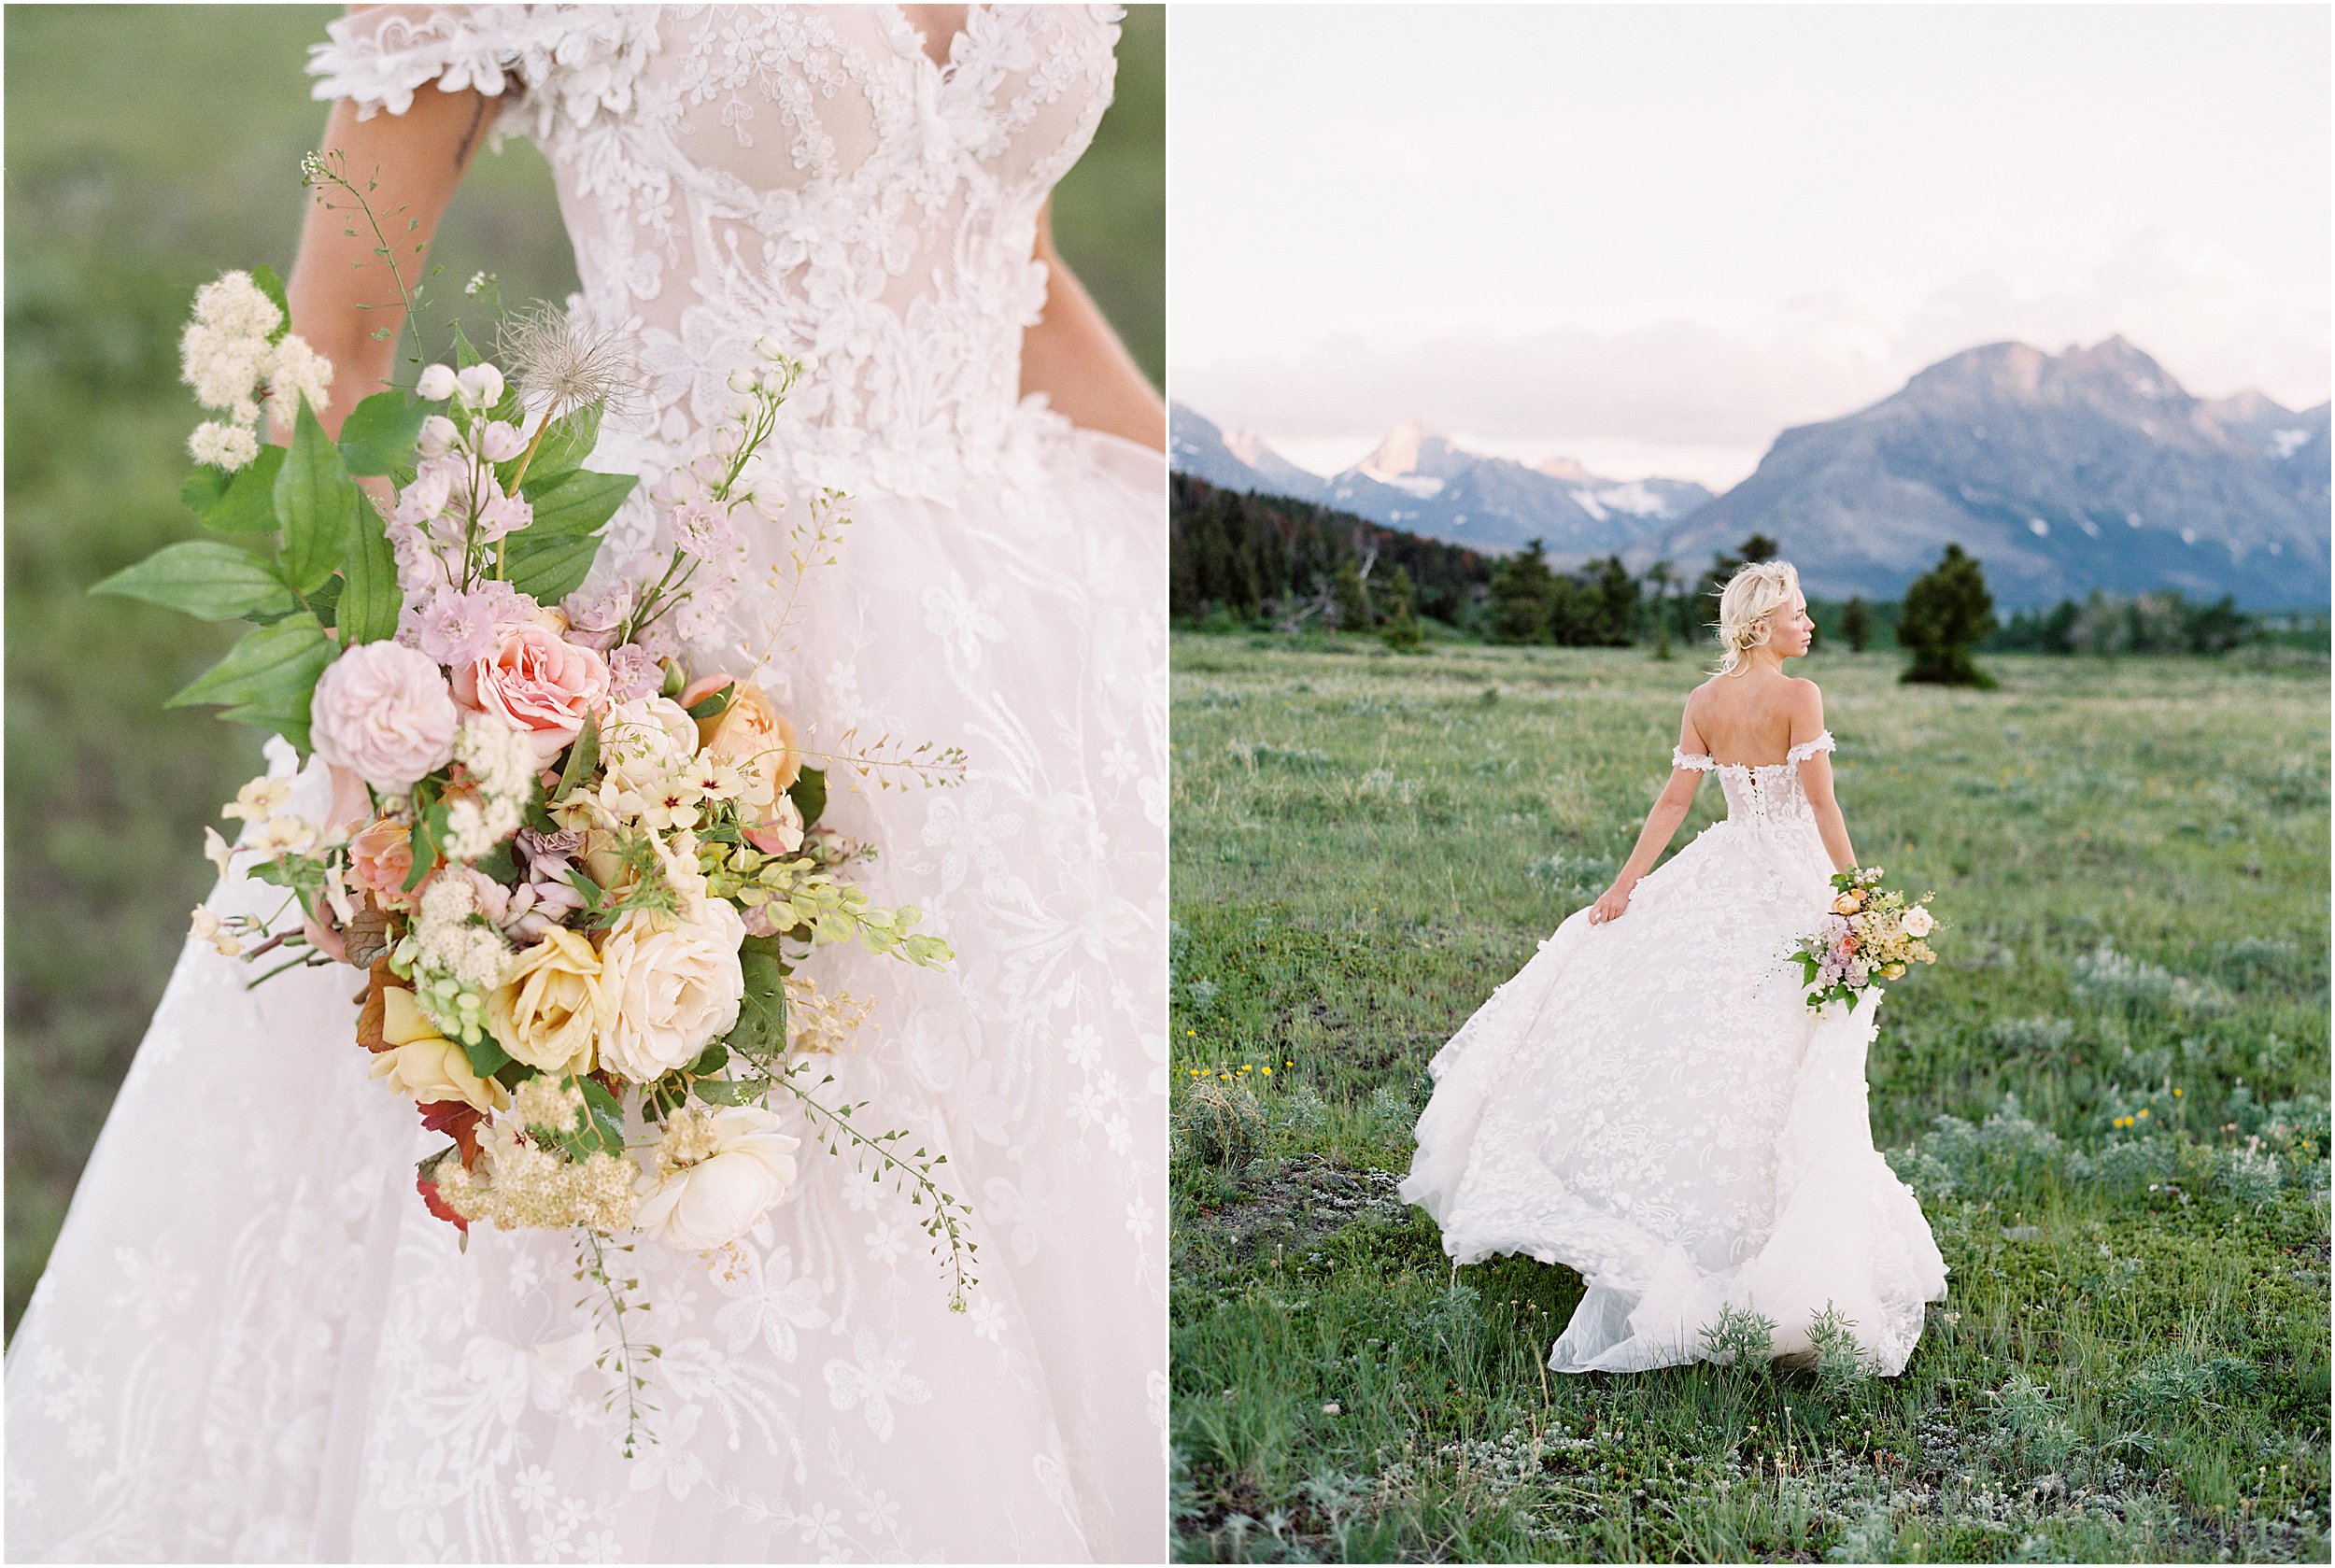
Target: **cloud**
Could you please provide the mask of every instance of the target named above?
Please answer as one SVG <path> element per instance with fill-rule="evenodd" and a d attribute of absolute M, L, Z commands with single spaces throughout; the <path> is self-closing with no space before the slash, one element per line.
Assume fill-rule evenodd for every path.
<path fill-rule="evenodd" d="M 2167 228 L 2134 233 L 2077 287 L 2026 292 L 1992 272 L 1973 272 L 1894 308 L 1834 288 L 1779 301 L 1766 320 L 1722 326 L 1687 317 L 1620 328 L 1564 324 L 1508 333 L 1475 329 L 1398 342 L 1352 333 L 1322 338 L 1299 351 L 1175 365 L 1175 395 L 1220 420 L 1299 439 L 1348 439 L 1417 414 L 1435 426 L 1503 441 L 1623 442 L 1659 448 L 1764 446 L 1782 428 L 1840 417 L 1889 395 L 1920 368 L 1978 344 L 2017 338 L 2054 352 L 2119 332 L 2156 356 L 2196 394 L 2217 397 L 2254 385 L 2297 407 L 2325 399 L 2329 320 L 2324 299 L 2300 299 L 2266 287 L 2238 255 Z"/>

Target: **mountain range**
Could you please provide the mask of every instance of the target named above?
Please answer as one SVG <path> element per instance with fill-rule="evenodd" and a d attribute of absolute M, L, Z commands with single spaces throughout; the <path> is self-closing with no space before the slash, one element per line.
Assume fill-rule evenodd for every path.
<path fill-rule="evenodd" d="M 1558 559 L 1578 559 L 1628 551 L 1649 535 L 1686 517 L 1712 499 L 1712 491 L 1693 482 L 1664 479 L 1617 481 L 1595 476 L 1578 463 L 1558 458 L 1535 466 L 1465 451 L 1414 418 L 1398 426 L 1363 460 L 1325 479 L 1290 462 L 1252 432 L 1226 432 L 1180 403 L 1171 410 L 1170 440 L 1173 467 L 1224 487 L 1282 495 L 1332 506 L 1409 532 L 1495 552 L 1509 552 L 1538 537 Z"/>
<path fill-rule="evenodd" d="M 2253 390 L 2215 401 L 2194 398 L 2151 357 L 2120 337 L 2053 354 L 2016 341 L 1976 346 L 1921 370 L 1892 396 L 1845 417 L 1782 431 L 1750 476 L 1719 497 L 1686 482 L 1651 479 L 1617 485 L 1559 461 L 1535 467 L 1464 452 L 1413 421 L 1396 429 L 1369 458 L 1327 480 L 1287 462 L 1252 436 L 1225 437 L 1191 409 L 1176 409 L 1170 434 L 1174 466 L 1221 485 L 1326 502 L 1394 527 L 1488 549 L 1512 549 L 1537 536 L 1560 562 L 1618 552 L 1635 569 L 1663 558 L 1691 570 L 1757 531 L 1776 539 L 1813 595 L 1894 598 L 1953 541 L 1981 558 L 1999 604 L 2025 608 L 2102 588 L 2121 594 L 2167 587 L 2258 609 L 2324 604 L 2329 592 L 2329 407 L 2295 412 Z"/>

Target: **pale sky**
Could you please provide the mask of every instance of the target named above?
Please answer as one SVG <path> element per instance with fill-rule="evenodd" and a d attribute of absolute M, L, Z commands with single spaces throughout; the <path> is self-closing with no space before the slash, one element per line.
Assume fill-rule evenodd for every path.
<path fill-rule="evenodd" d="M 1619 478 L 1663 473 L 1724 487 L 1748 473 L 1780 428 L 1844 415 L 1890 393 L 1921 366 L 1976 344 L 2017 337 L 2052 351 L 2121 332 L 2201 397 L 2256 388 L 2298 409 L 2328 399 L 2329 370 L 2329 10 L 2324 6 L 1177 6 L 1171 17 L 1169 352 L 1172 394 L 1222 425 L 1257 430 L 1293 459 L 1325 472 L 1356 459 L 1395 421 L 1414 414 L 1467 445 L 1531 459 L 1566 454 Z"/>

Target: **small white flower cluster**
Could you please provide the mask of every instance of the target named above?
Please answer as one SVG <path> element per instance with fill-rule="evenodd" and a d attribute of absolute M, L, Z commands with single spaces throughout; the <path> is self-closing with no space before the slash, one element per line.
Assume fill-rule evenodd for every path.
<path fill-rule="evenodd" d="M 451 1160 L 441 1165 L 438 1187 L 442 1200 L 468 1221 L 485 1221 L 501 1229 L 585 1227 L 609 1236 L 631 1226 L 639 1200 L 634 1189 L 639 1167 L 620 1155 L 597 1151 L 579 1163 L 521 1138 L 508 1120 L 497 1120 L 484 1137 L 486 1180 Z"/>
<path fill-rule="evenodd" d="M 263 403 L 278 433 L 291 429 L 301 397 L 321 409 L 334 373 L 333 364 L 295 333 L 269 342 L 283 321 L 283 312 L 246 272 L 233 270 L 197 291 L 192 320 L 181 334 L 182 374 L 205 407 L 225 412 L 227 419 L 203 422 L 190 436 L 189 450 L 193 459 L 234 473 L 258 457 L 257 424 Z"/>
<path fill-rule="evenodd" d="M 441 875 L 424 885 L 412 928 L 394 955 L 411 978 L 418 1006 L 452 1038 L 474 1043 L 484 1031 L 486 995 L 502 984 L 516 954 L 480 903 L 475 883 L 468 876 Z"/>
<path fill-rule="evenodd" d="M 512 1116 L 520 1125 L 558 1136 L 573 1132 L 580 1124 L 586 1102 L 581 1087 L 544 1074 L 524 1080 L 512 1093 Z"/>
<path fill-rule="evenodd" d="M 518 831 L 534 783 L 538 760 L 525 735 L 487 715 L 474 714 L 466 719 L 456 737 L 454 757 L 466 771 L 476 792 L 449 798 L 446 853 L 458 861 L 475 861 Z"/>

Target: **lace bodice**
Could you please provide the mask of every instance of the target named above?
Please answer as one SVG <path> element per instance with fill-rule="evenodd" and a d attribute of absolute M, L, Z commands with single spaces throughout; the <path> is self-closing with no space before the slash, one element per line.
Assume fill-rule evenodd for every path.
<path fill-rule="evenodd" d="M 1047 275 L 1033 255 L 1038 218 L 1051 189 L 1086 148 L 1112 92 L 1118 7 L 973 6 L 941 64 L 899 7 L 494 4 L 468 7 L 384 6 L 337 21 L 313 52 L 314 95 L 401 114 L 430 81 L 506 98 L 494 135 L 527 134 L 550 159 L 582 279 L 581 307 L 596 324 L 637 332 L 658 378 L 656 409 L 631 432 L 612 430 L 603 442 L 648 477 L 735 400 L 725 381 L 764 333 L 819 361 L 788 422 L 789 459 L 802 483 L 953 501 L 967 473 L 1012 475 L 1068 433 L 1066 421 L 1019 392 L 1021 333 L 1041 312 Z"/>
<path fill-rule="evenodd" d="M 1691 754 L 1674 747 L 1673 767 L 1717 773 L 1729 808 L 1728 821 L 1748 825 L 1814 825 L 1814 813 L 1799 774 L 1799 765 L 1818 753 L 1834 751 L 1834 741 L 1827 729 L 1811 740 L 1790 747 L 1783 762 L 1770 765 L 1728 764 L 1703 754 Z"/>

